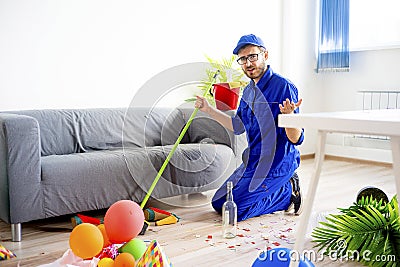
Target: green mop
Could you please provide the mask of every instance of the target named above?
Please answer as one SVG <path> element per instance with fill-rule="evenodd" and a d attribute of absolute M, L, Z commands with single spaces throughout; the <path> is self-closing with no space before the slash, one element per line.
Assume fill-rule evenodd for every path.
<path fill-rule="evenodd" d="M 200 108 L 195 108 L 190 117 L 186 123 L 179 136 L 175 143 L 164 162 L 154 180 L 149 189 L 140 206 L 143 209 L 149 198 L 157 183 L 173 155 L 177 147 L 180 143 L 189 127 L 197 113 L 199 109 Z M 145 221 L 143 228 L 140 234 L 144 234 L 149 224 Z M 205 91 L 203 97 L 205 97 L 213 85 L 212 81 L 209 86 Z M 214 83 L 219 72 L 219 70 L 217 70 L 213 77 L 213 78 Z"/>

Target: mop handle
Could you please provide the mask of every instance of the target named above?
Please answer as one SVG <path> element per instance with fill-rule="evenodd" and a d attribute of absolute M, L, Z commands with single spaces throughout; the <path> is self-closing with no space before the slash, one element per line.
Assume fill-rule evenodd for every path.
<path fill-rule="evenodd" d="M 197 113 L 199 109 L 200 108 L 195 108 L 190 117 L 186 123 L 174 145 L 168 155 L 160 169 L 149 189 L 140 206 L 143 209 L 148 200 L 158 181 L 164 171 L 166 167 L 173 155 L 177 147 L 180 143 L 189 127 Z M 209 90 L 213 84 L 213 82 L 211 82 L 209 86 L 205 92 L 203 96 L 204 97 L 206 96 Z M 214 82 L 219 72 L 219 70 L 217 70 L 213 77 Z"/>

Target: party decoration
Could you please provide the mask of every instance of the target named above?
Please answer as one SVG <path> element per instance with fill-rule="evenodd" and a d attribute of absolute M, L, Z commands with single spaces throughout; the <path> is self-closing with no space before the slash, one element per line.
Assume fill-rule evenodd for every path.
<path fill-rule="evenodd" d="M 161 247 L 156 240 L 153 240 L 147 248 L 147 249 L 143 255 L 137 262 L 137 263 L 136 267 L 172 267 L 173 265 L 168 258 Z"/>
<path fill-rule="evenodd" d="M 109 240 L 113 243 L 122 243 L 127 242 L 134 238 L 139 234 L 143 227 L 144 223 L 144 215 L 142 210 L 139 205 L 134 202 L 130 200 L 120 200 L 111 205 L 107 211 L 104 218 L 104 223 L 106 232 Z"/>
<path fill-rule="evenodd" d="M 35 265 L 33 266 L 42 267 L 93 267 L 97 266 L 97 265 L 100 260 L 96 257 L 94 257 L 90 259 L 83 259 L 74 254 L 72 250 L 68 249 L 62 256 L 63 257 L 59 258 L 53 262 L 40 265 Z M 22 266 L 26 266 L 28 265 L 22 264 Z"/>
<path fill-rule="evenodd" d="M 96 226 L 98 227 L 97 228 L 101 231 L 103 238 L 103 247 L 106 247 L 112 244 L 109 240 L 106 232 L 104 224 L 100 224 Z"/>
<path fill-rule="evenodd" d="M 178 222 L 179 220 L 177 216 L 173 214 L 161 220 L 156 221 L 155 224 L 158 226 L 170 224 L 174 224 Z"/>
<path fill-rule="evenodd" d="M 3 246 L 0 243 L 0 261 L 3 260 L 11 259 L 12 258 L 16 257 L 16 255 L 14 253 L 7 249 Z"/>
<path fill-rule="evenodd" d="M 124 244 L 119 250 L 121 252 L 125 252 L 129 253 L 134 256 L 135 260 L 136 260 L 140 259 L 146 250 L 147 248 L 146 244 L 141 239 L 135 238 L 130 241 Z"/>
<path fill-rule="evenodd" d="M 95 225 L 88 223 L 83 223 L 76 226 L 72 231 L 70 235 L 69 242 L 70 247 L 73 253 L 77 256 L 83 259 L 88 259 L 93 257 L 100 253 L 103 247 L 103 237 L 101 232 Z"/>
<path fill-rule="evenodd" d="M 102 224 L 103 222 L 102 220 L 97 218 L 84 215 L 80 214 L 77 214 L 71 218 L 71 221 L 73 228 L 80 224 L 85 223 L 90 223 L 96 225 Z"/>
<path fill-rule="evenodd" d="M 110 258 L 114 260 L 119 253 L 118 249 L 119 249 L 117 245 L 116 244 L 112 244 L 108 246 L 103 248 L 102 252 L 98 255 L 96 257 L 100 259 L 105 258 Z"/>
<path fill-rule="evenodd" d="M 99 267 L 114 267 L 114 260 L 110 258 L 104 258 L 100 260 L 97 265 Z"/>
<path fill-rule="evenodd" d="M 135 260 L 133 256 L 129 253 L 123 252 L 125 253 L 121 253 L 115 258 L 114 263 L 114 267 L 134 267 L 135 265 Z"/>
<path fill-rule="evenodd" d="M 171 213 L 157 208 L 151 207 L 147 208 L 144 211 L 145 220 L 149 222 L 153 222 L 164 219 L 165 218 L 173 214 Z"/>

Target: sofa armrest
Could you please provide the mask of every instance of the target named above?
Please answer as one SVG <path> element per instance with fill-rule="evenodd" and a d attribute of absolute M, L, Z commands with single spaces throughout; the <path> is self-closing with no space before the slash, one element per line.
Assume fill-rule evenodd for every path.
<path fill-rule="evenodd" d="M 5 113 L 0 113 L 0 123 L 1 127 L 0 134 L 0 164 L 1 168 L 0 173 L 0 218 L 9 223 L 19 223 L 44 217 L 42 204 L 43 200 L 40 189 L 41 177 L 40 142 L 40 135 L 38 121 L 32 117 Z"/>

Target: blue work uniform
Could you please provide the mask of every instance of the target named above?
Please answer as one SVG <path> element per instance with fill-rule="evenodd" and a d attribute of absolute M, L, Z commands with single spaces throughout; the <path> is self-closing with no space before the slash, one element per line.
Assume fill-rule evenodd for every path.
<path fill-rule="evenodd" d="M 216 211 L 221 212 L 222 206 L 226 199 L 226 183 L 231 180 L 234 186 L 233 191 L 234 200 L 238 207 L 238 221 L 265 214 L 287 209 L 290 204 L 292 189 L 289 181 L 300 163 L 300 154 L 296 146 L 303 142 L 304 136 L 303 130 L 297 143 L 292 143 L 286 135 L 285 128 L 278 128 L 278 114 L 280 114 L 279 104 L 288 99 L 294 103 L 298 103 L 298 92 L 296 87 L 288 80 L 277 74 L 269 67 L 257 84 L 252 80 L 245 88 L 237 110 L 232 119 L 234 133 L 238 135 L 246 132 L 248 146 L 242 154 L 243 162 L 217 191 L 213 197 L 212 204 Z M 298 108 L 293 112 L 299 113 Z"/>

